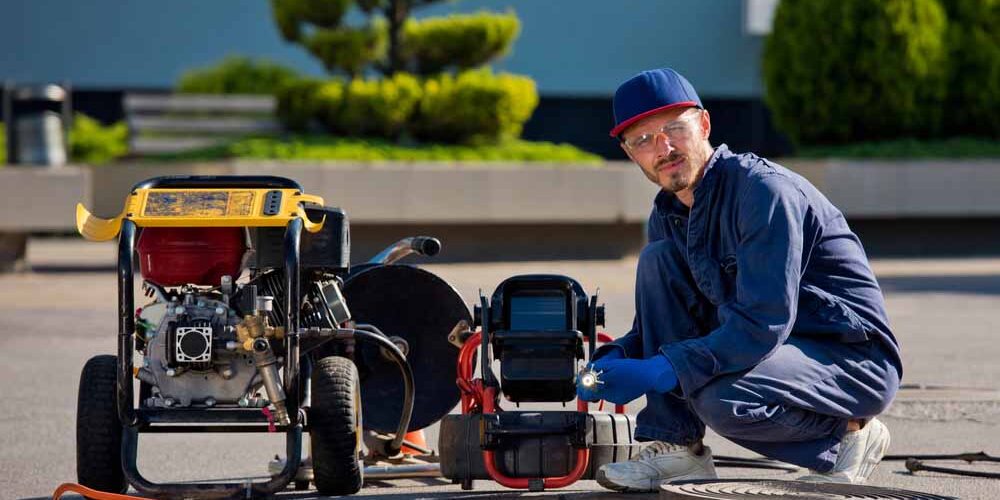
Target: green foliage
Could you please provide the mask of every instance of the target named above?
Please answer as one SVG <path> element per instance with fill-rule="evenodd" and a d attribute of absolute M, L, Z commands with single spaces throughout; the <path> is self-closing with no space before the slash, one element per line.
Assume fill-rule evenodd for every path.
<path fill-rule="evenodd" d="M 775 14 L 773 32 L 766 42 L 763 59 L 763 73 L 766 86 L 765 99 L 779 128 L 798 144 L 834 144 L 854 141 L 930 135 L 939 127 L 947 82 L 946 18 L 938 0 L 787 0 L 780 3 Z"/>
<path fill-rule="evenodd" d="M 926 140 L 904 139 L 876 142 L 863 142 L 836 146 L 814 147 L 802 148 L 796 152 L 796 156 L 808 158 L 882 158 L 886 159 L 949 158 L 1000 158 L 1000 142 L 988 139 L 964 137 L 958 137 L 940 140 Z"/>
<path fill-rule="evenodd" d="M 225 59 L 216 65 L 189 71 L 182 75 L 177 85 L 177 92 L 184 93 L 211 94 L 272 94 L 281 86 L 295 79 L 297 75 L 295 71 L 285 66 L 267 61 L 255 61 L 246 57 L 233 56 Z"/>
<path fill-rule="evenodd" d="M 520 32 L 520 22 L 514 13 L 502 14 L 481 12 L 473 15 L 453 15 L 422 20 L 409 20 L 404 24 L 402 47 L 403 56 L 407 61 L 407 65 L 420 74 L 434 74 L 450 68 L 467 69 L 485 64 L 507 53 Z"/>
<path fill-rule="evenodd" d="M 319 89 L 324 83 L 320 81 L 313 79 L 302 79 L 289 82 L 277 89 L 275 94 L 276 102 L 276 115 L 278 119 L 286 129 L 299 132 L 308 130 L 316 116 L 317 104 L 316 99 Z"/>
<path fill-rule="evenodd" d="M 287 86 L 279 94 L 279 117 L 292 131 L 308 130 L 311 121 L 317 121 L 333 134 L 400 139 L 416 138 L 428 141 L 476 143 L 516 138 L 539 102 L 533 80 L 512 75 L 494 76 L 489 70 L 469 71 L 506 53 L 519 33 L 520 25 L 516 15 L 484 12 L 418 21 L 408 19 L 412 9 L 434 3 L 439 0 L 337 0 L 326 4 L 316 0 L 270 0 L 275 21 L 286 40 L 301 44 L 322 61 L 329 73 L 347 73 L 349 80 Z M 368 17 L 365 23 L 348 26 L 343 17 L 353 5 Z M 371 64 L 386 75 L 381 81 L 360 78 Z M 423 75 L 438 74 L 424 82 L 405 72 L 409 67 Z M 458 75 L 440 74 L 443 71 L 459 71 Z"/>
<path fill-rule="evenodd" d="M 489 69 L 464 71 L 456 76 L 444 74 L 425 82 L 423 96 L 413 123 L 413 135 L 423 141 L 453 143 L 472 143 L 493 142 L 518 137 L 524 124 L 530 117 L 538 103 L 538 96 L 534 82 L 529 78 L 508 74 L 493 75 Z"/>
<path fill-rule="evenodd" d="M 314 114 L 329 132 L 340 135 L 395 138 L 400 135 L 413 112 L 422 93 L 420 82 L 411 75 L 400 73 L 390 78 L 382 79 L 353 79 L 347 82 L 333 80 L 326 82 L 316 89 Z"/>
<path fill-rule="evenodd" d="M 229 158 L 286 160 L 312 160 L 316 161 L 333 160 L 372 162 L 380 161 L 491 162 L 556 162 L 598 166 L 604 162 L 599 156 L 581 150 L 571 145 L 514 140 L 495 144 L 473 146 L 439 145 L 403 146 L 377 139 L 341 138 L 326 136 L 297 136 L 289 138 L 257 138 L 243 139 L 224 147 L 218 147 L 180 154 L 162 155 L 157 159 L 192 161 L 218 160 Z"/>
<path fill-rule="evenodd" d="M 315 108 L 313 112 L 318 121 L 331 133 L 343 135 L 347 134 L 349 130 L 349 124 L 343 124 L 341 118 L 345 100 L 345 85 L 343 81 L 335 79 L 324 82 L 324 83 L 316 89 L 314 100 Z"/>
<path fill-rule="evenodd" d="M 376 27 L 355 29 L 342 27 L 337 29 L 318 29 L 304 39 L 304 46 L 316 57 L 322 62 L 327 71 L 333 73 L 339 70 L 343 71 L 353 77 L 359 76 L 365 67 L 375 61 L 385 57 L 386 49 L 386 38 L 385 31 Z"/>
<path fill-rule="evenodd" d="M 948 41 L 949 45 L 950 77 L 948 100 L 945 115 L 946 132 L 950 135 L 965 134 L 1000 138 L 1000 55 L 1000 0 L 942 0 L 949 17 Z"/>
<path fill-rule="evenodd" d="M 282 36 L 288 42 L 299 42 L 303 34 L 303 29 L 307 23 L 322 28 L 331 29 L 339 25 L 344 15 L 352 4 L 352 0 L 271 0 L 272 14 Z"/>
<path fill-rule="evenodd" d="M 419 81 L 411 75 L 399 73 L 391 77 L 375 80 L 352 79 L 345 87 L 343 106 L 338 118 L 339 123 L 334 129 L 343 131 L 350 135 L 389 138 L 394 138 L 398 136 L 415 108 L 420 98 L 422 91 Z"/>
<path fill-rule="evenodd" d="M 69 155 L 73 162 L 77 162 L 95 165 L 109 162 L 128 153 L 128 130 L 125 122 L 120 122 L 107 126 L 103 126 L 96 120 L 81 113 L 76 113 L 69 134 Z"/>

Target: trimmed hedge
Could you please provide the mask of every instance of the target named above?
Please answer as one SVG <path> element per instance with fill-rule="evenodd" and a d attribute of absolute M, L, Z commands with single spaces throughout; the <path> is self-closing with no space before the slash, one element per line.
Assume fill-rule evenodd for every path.
<path fill-rule="evenodd" d="M 316 57 L 322 62 L 326 70 L 333 73 L 340 69 L 353 77 L 360 75 L 364 68 L 373 61 L 384 58 L 387 48 L 387 38 L 385 29 L 376 28 L 339 28 L 335 30 L 323 29 L 318 29 L 304 39 L 304 46 Z"/>
<path fill-rule="evenodd" d="M 949 16 L 948 40 L 949 44 L 950 80 L 947 107 L 944 116 L 946 131 L 949 135 L 967 134 L 977 136 L 1000 138 L 1000 56 L 1000 0 L 941 0 Z"/>
<path fill-rule="evenodd" d="M 464 71 L 456 76 L 445 74 L 425 81 L 424 93 L 413 121 L 412 134 L 422 141 L 452 143 L 471 143 L 492 142 L 519 137 L 524 123 L 530 118 L 539 101 L 534 81 L 529 78 L 508 74 L 493 75 L 489 69 Z"/>
<path fill-rule="evenodd" d="M 419 101 L 422 91 L 419 81 L 413 76 L 401 73 L 389 77 L 377 80 L 354 79 L 345 85 L 343 95 L 343 106 L 335 116 L 336 122 L 333 128 L 351 136 L 394 138 L 399 136 Z"/>
<path fill-rule="evenodd" d="M 312 126 L 316 117 L 318 91 L 324 82 L 314 79 L 300 79 L 288 83 L 279 88 L 275 93 L 276 103 L 276 116 L 286 129 L 298 132 L 308 131 Z"/>
<path fill-rule="evenodd" d="M 315 161 L 334 160 L 369 162 L 391 161 L 480 162 L 558 162 L 598 167 L 604 162 L 601 157 L 581 150 L 571 145 L 516 140 L 486 145 L 414 145 L 406 146 L 379 139 L 349 138 L 310 135 L 281 138 L 252 138 L 242 139 L 228 145 L 189 152 L 156 156 L 161 160 L 188 161 L 208 161 L 232 158 L 282 160 L 311 160 Z"/>
<path fill-rule="evenodd" d="M 272 94 L 279 88 L 297 78 L 297 72 L 291 68 L 265 60 L 256 61 L 248 57 L 232 56 L 226 58 L 218 64 L 185 72 L 180 78 L 176 86 L 176 91 L 182 93 L 211 94 Z"/>
<path fill-rule="evenodd" d="M 499 14 L 487 12 L 481 12 L 470 15 L 453 15 L 422 20 L 407 20 L 403 29 L 403 40 L 401 48 L 408 66 L 418 73 L 425 75 L 438 73 L 450 68 L 456 68 L 462 70 L 480 66 L 506 54 L 520 31 L 520 23 L 515 13 Z"/>
<path fill-rule="evenodd" d="M 855 141 L 928 136 L 939 129 L 947 82 L 946 16 L 938 0 L 785 0 L 780 3 L 775 14 L 772 35 L 766 40 L 763 58 L 763 73 L 766 86 L 765 99 L 773 114 L 777 126 L 797 144 L 835 144 Z"/>
<path fill-rule="evenodd" d="M 518 137 L 525 122 L 529 119 L 539 101 L 534 82 L 529 78 L 506 74 L 494 75 L 490 70 L 469 70 L 456 76 L 445 74 L 421 81 L 409 74 L 400 73 L 386 79 L 353 79 L 347 82 L 336 79 L 323 82 L 304 80 L 285 86 L 278 93 L 278 116 L 285 127 L 295 131 L 308 130 L 311 123 L 319 123 L 329 132 L 340 135 L 394 139 L 406 135 L 425 142 L 458 143 L 476 143 L 495 142 Z"/>
<path fill-rule="evenodd" d="M 289 42 L 296 42 L 301 40 L 303 34 L 302 25 L 308 23 L 321 27 L 330 28 L 338 25 L 352 4 L 352 0 L 270 0 L 273 17 L 283 38 Z"/>

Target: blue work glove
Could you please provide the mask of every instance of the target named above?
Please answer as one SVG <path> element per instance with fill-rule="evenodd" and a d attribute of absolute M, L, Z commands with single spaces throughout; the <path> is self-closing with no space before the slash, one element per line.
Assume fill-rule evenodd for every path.
<path fill-rule="evenodd" d="M 606 344 L 600 348 L 595 352 L 594 357 L 587 366 L 587 370 L 592 370 L 594 363 L 598 360 L 609 360 L 622 359 L 626 358 L 624 349 L 618 345 Z M 601 400 L 602 398 L 598 393 L 600 385 L 593 387 L 584 387 L 578 379 L 577 384 L 577 397 L 583 401 L 594 402 Z"/>
<path fill-rule="evenodd" d="M 598 384 L 595 393 L 599 398 L 618 404 L 625 404 L 648 392 L 666 393 L 675 388 L 678 382 L 674 369 L 668 358 L 662 354 L 658 354 L 644 360 L 629 359 L 600 359 L 594 363 L 592 368 L 599 373 L 599 379 L 602 383 Z"/>

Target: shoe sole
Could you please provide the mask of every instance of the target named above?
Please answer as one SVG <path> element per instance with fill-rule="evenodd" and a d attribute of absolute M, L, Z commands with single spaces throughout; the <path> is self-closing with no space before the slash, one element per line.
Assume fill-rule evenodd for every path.
<path fill-rule="evenodd" d="M 598 470 L 595 479 L 601 486 L 614 491 L 624 493 L 644 493 L 657 491 L 662 484 L 680 481 L 714 479 L 718 479 L 717 475 L 713 476 L 709 476 L 702 474 L 692 474 L 673 478 L 669 480 L 649 481 L 649 485 L 645 487 L 634 485 L 625 485 L 614 482 L 606 477 L 604 471 Z"/>

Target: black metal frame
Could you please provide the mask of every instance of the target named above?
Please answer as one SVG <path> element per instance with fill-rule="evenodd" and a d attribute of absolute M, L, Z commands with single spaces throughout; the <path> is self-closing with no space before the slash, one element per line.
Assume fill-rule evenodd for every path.
<path fill-rule="evenodd" d="M 133 368 L 135 321 L 134 275 L 133 258 L 135 252 L 138 229 L 133 221 L 126 219 L 122 222 L 118 251 L 118 302 L 119 322 L 118 345 L 117 408 L 123 426 L 122 465 L 126 480 L 141 493 L 155 496 L 213 498 L 269 496 L 284 489 L 294 478 L 300 464 L 305 417 L 300 412 L 301 397 L 307 392 L 301 375 L 300 360 L 300 246 L 303 220 L 291 219 L 286 229 L 284 242 L 287 294 L 287 333 L 285 339 L 284 387 L 290 424 L 276 427 L 286 433 L 287 462 L 281 472 L 265 482 L 219 483 L 153 483 L 142 476 L 137 467 L 138 436 L 140 432 L 186 433 L 191 432 L 269 432 L 269 421 L 260 409 L 229 408 L 203 409 L 147 409 L 134 407 Z M 271 182 L 283 181 L 280 187 L 297 188 L 281 178 L 235 178 L 213 177 L 205 179 L 194 177 L 158 178 L 141 183 L 135 187 L 210 187 L 206 184 L 268 187 Z M 174 425 L 170 424 L 218 424 L 214 425 Z M 307 362 L 303 369 L 309 371 Z"/>

